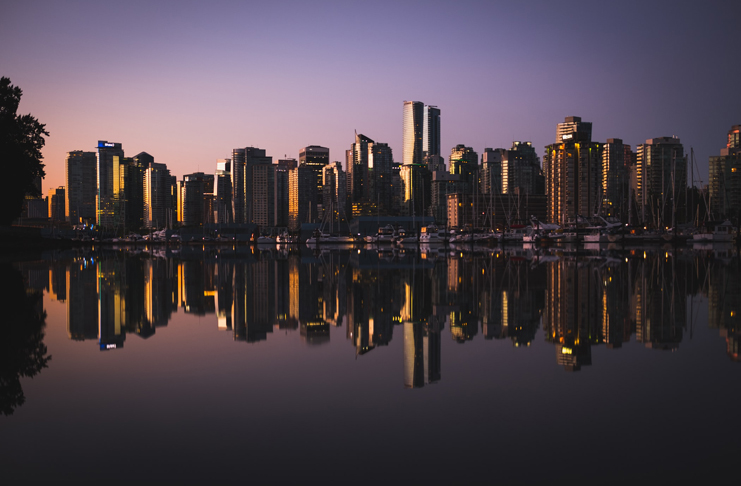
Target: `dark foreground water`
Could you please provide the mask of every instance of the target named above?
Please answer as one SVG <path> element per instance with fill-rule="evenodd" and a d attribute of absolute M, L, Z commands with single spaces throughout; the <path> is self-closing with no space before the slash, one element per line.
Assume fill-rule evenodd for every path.
<path fill-rule="evenodd" d="M 302 251 L 208 250 L 189 248 L 179 254 L 117 250 L 53 254 L 39 260 L 0 265 L 3 286 L 0 343 L 0 469 L 4 483 L 239 483 L 438 484 L 464 483 L 649 484 L 736 481 L 741 450 L 741 365 L 738 352 L 741 333 L 741 276 L 738 257 L 731 251 L 649 250 L 581 255 L 493 251 L 477 253 L 453 252 Z"/>

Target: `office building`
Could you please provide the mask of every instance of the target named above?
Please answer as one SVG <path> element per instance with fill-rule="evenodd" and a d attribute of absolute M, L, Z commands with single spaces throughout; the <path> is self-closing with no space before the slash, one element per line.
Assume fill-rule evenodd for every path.
<path fill-rule="evenodd" d="M 424 105 L 423 145 L 422 149 L 425 156 L 441 155 L 440 136 L 440 111 L 439 107 Z"/>
<path fill-rule="evenodd" d="M 72 151 L 67 153 L 65 164 L 66 183 L 65 188 L 65 210 L 66 218 L 71 224 L 88 223 L 96 222 L 97 170 L 97 157 L 95 152 Z"/>
<path fill-rule="evenodd" d="M 96 220 L 98 225 L 109 228 L 113 227 L 114 223 L 114 183 L 113 160 L 113 156 L 124 157 L 124 153 L 121 143 L 115 143 L 104 141 L 98 141 L 97 164 L 97 173 Z"/>
<path fill-rule="evenodd" d="M 348 218 L 346 209 L 347 203 L 346 191 L 347 189 L 346 175 L 340 162 L 334 162 L 324 167 L 323 172 L 323 181 L 322 185 L 323 193 L 323 206 L 325 213 L 325 219 L 329 211 L 328 221 L 334 225 L 344 220 L 346 222 Z M 339 226 L 332 226 L 336 228 Z"/>
<path fill-rule="evenodd" d="M 276 226 L 275 209 L 275 167 L 272 163 L 268 164 L 261 163 L 255 164 L 252 168 L 252 188 L 251 192 L 252 196 L 252 222 L 262 228 L 268 228 Z"/>
<path fill-rule="evenodd" d="M 314 222 L 318 220 L 317 209 L 317 205 L 313 203 L 317 198 L 315 193 L 317 188 L 313 170 L 306 166 L 300 166 L 295 169 L 289 171 L 289 229 L 292 231 L 299 231 L 302 224 Z"/>
<path fill-rule="evenodd" d="M 253 204 L 253 196 L 252 192 L 253 184 L 253 166 L 260 164 L 268 164 L 272 165 L 272 157 L 266 156 L 265 150 L 253 147 L 233 149 L 231 162 L 233 215 L 235 223 L 254 223 Z"/>
<path fill-rule="evenodd" d="M 176 218 L 173 213 L 172 190 L 171 186 L 173 177 L 165 164 L 151 162 L 144 171 L 144 226 L 149 229 L 158 229 L 168 227 L 172 227 L 173 222 Z"/>
<path fill-rule="evenodd" d="M 321 208 L 323 197 L 322 185 L 323 177 L 323 170 L 325 166 L 329 164 L 330 159 L 329 154 L 329 148 L 311 145 L 300 149 L 299 154 L 299 165 L 303 165 L 308 167 L 314 172 L 317 188 L 316 190 L 317 198 L 315 202 Z"/>
<path fill-rule="evenodd" d="M 112 172 L 114 176 L 113 197 L 113 226 L 119 235 L 138 230 L 143 226 L 144 214 L 143 173 L 141 166 L 132 158 L 113 156 Z"/>

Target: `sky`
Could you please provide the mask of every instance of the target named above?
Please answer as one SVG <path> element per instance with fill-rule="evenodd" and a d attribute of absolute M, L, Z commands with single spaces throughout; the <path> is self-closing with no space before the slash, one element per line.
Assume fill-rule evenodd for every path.
<path fill-rule="evenodd" d="M 485 148 L 510 147 L 513 141 L 531 141 L 542 158 L 546 144 L 555 143 L 556 125 L 569 115 L 593 122 L 593 141 L 619 138 L 634 147 L 652 137 L 679 136 L 688 154 L 694 148 L 700 179 L 707 183 L 708 156 L 718 155 L 732 125 L 741 124 L 741 64 L 738 60 L 741 2 L 735 1 L 481 1 L 209 1 L 5 0 L 0 7 L 0 73 L 24 91 L 19 112 L 34 114 L 50 133 L 43 151 L 46 174 L 43 192 L 64 184 L 64 158 L 70 150 L 94 151 L 98 140 L 122 143 L 127 157 L 146 151 L 178 177 L 195 171 L 214 172 L 217 159 L 229 158 L 234 147 L 263 147 L 273 159 L 298 157 L 299 149 L 311 144 L 330 147 L 330 159 L 342 161 L 356 131 L 391 146 L 397 163 L 402 159 L 402 101 L 420 101 L 441 108 L 441 148 L 446 160 L 455 144 L 465 144 L 481 154 Z"/>

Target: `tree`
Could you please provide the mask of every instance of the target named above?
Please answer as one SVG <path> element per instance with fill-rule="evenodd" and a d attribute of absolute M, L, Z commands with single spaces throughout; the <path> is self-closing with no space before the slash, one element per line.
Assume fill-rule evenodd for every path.
<path fill-rule="evenodd" d="M 33 184 L 35 179 L 45 175 L 41 151 L 49 134 L 45 129 L 45 125 L 29 114 L 16 115 L 22 94 L 22 89 L 12 85 L 9 78 L 3 77 L 0 80 L 0 170 L 2 174 L 0 181 L 0 225 L 7 226 L 21 214 L 26 193 L 37 197 L 41 196 L 40 189 Z"/>

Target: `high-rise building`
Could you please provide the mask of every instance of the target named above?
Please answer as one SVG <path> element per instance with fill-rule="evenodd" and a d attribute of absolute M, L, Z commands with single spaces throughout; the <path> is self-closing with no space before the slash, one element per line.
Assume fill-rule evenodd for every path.
<path fill-rule="evenodd" d="M 212 205 L 213 197 L 214 175 L 198 172 L 183 176 L 182 193 L 182 223 L 184 226 L 203 225 L 201 224 L 212 222 L 213 207 Z"/>
<path fill-rule="evenodd" d="M 65 222 L 65 189 L 63 185 L 55 189 L 50 189 L 48 196 L 49 218 L 51 221 L 58 222 Z"/>
<path fill-rule="evenodd" d="M 717 219 L 741 217 L 741 143 L 740 139 L 741 125 L 735 125 L 729 130 L 726 148 L 720 150 L 720 156 L 711 156 L 709 160 L 709 179 L 710 209 L 713 217 Z"/>
<path fill-rule="evenodd" d="M 441 155 L 440 136 L 440 110 L 438 107 L 425 105 L 424 108 L 423 146 L 423 153 L 428 156 Z"/>
<path fill-rule="evenodd" d="M 78 224 L 82 222 L 94 222 L 96 217 L 97 175 L 97 158 L 95 152 L 72 151 L 67 154 L 65 162 L 66 186 L 65 196 L 66 200 L 65 207 L 66 219 L 72 224 Z"/>
<path fill-rule="evenodd" d="M 636 153 L 635 188 L 637 206 L 642 224 L 650 224 L 657 228 L 663 228 L 678 222 L 675 215 L 684 214 L 684 195 L 687 184 L 687 162 L 680 139 L 675 137 L 661 137 L 646 140 L 645 144 L 638 145 Z"/>
<path fill-rule="evenodd" d="M 465 191 L 468 193 L 474 193 L 474 189 L 478 184 L 478 154 L 470 147 L 466 147 L 465 145 L 459 144 L 452 149 L 449 161 L 449 170 L 451 174 L 461 175 L 461 181 L 465 183 Z"/>
<path fill-rule="evenodd" d="M 114 188 L 113 156 L 124 157 L 124 153 L 121 143 L 113 143 L 105 141 L 98 141 L 97 166 L 97 173 L 96 220 L 98 225 L 105 227 L 112 227 L 114 224 Z"/>
<path fill-rule="evenodd" d="M 133 158 L 114 156 L 112 171 L 114 175 L 113 202 L 114 206 L 113 227 L 119 232 L 126 232 L 137 230 L 143 226 L 144 205 L 143 184 L 143 169 Z"/>
<path fill-rule="evenodd" d="M 591 123 L 583 122 L 577 117 L 567 117 L 565 123 L 559 125 L 559 132 L 563 125 L 572 127 L 573 131 L 565 131 L 560 142 L 547 146 L 543 162 L 543 171 L 545 175 L 545 191 L 548 198 L 548 221 L 560 224 L 577 221 L 577 216 L 590 217 L 599 211 L 602 201 L 601 177 L 602 173 L 602 144 L 591 141 Z M 568 124 L 579 122 L 579 125 L 573 126 Z"/>
<path fill-rule="evenodd" d="M 324 167 L 323 172 L 323 207 L 326 215 L 327 211 L 331 211 L 329 219 L 333 224 L 338 223 L 343 220 L 347 221 L 346 205 L 347 205 L 346 189 L 347 189 L 346 175 L 340 162 L 334 162 Z"/>
<path fill-rule="evenodd" d="M 252 197 L 252 222 L 262 228 L 276 227 L 275 208 L 275 167 L 272 163 L 268 164 L 261 163 L 256 164 L 252 168 L 252 187 L 251 191 Z"/>
<path fill-rule="evenodd" d="M 403 110 L 403 144 L 402 161 L 403 165 L 414 164 L 422 164 L 424 155 L 441 155 L 440 142 L 440 110 L 437 106 L 427 105 L 418 101 L 404 101 Z"/>
<path fill-rule="evenodd" d="M 265 150 L 253 147 L 233 149 L 231 162 L 232 176 L 232 185 L 233 189 L 232 193 L 233 215 L 235 223 L 254 223 L 253 206 L 252 181 L 253 173 L 252 169 L 254 165 L 261 164 L 272 164 L 272 157 L 266 156 Z"/>
<path fill-rule="evenodd" d="M 317 206 L 312 202 L 316 200 L 316 186 L 314 176 L 314 172 L 308 166 L 300 166 L 295 169 L 289 171 L 289 229 L 292 231 L 299 231 L 302 224 L 317 221 Z"/>
<path fill-rule="evenodd" d="M 581 134 L 582 140 L 591 140 L 592 132 L 592 122 L 583 122 L 581 117 L 572 116 L 570 117 L 566 117 L 564 122 L 558 124 L 557 127 L 556 143 L 561 143 L 564 139 L 565 135 L 577 133 Z"/>
<path fill-rule="evenodd" d="M 432 194 L 431 185 L 432 175 L 424 164 L 404 164 L 401 168 L 401 176 L 403 189 L 402 193 L 401 210 L 402 215 L 407 216 L 427 216 Z"/>
<path fill-rule="evenodd" d="M 172 200 L 171 177 L 170 172 L 165 164 L 151 162 L 144 172 L 143 184 L 144 186 L 144 227 L 154 229 L 168 227 L 172 227 L 172 224 L 176 218 L 171 209 L 173 205 Z"/>
<path fill-rule="evenodd" d="M 502 166 L 503 162 L 506 158 L 507 151 L 502 148 L 485 148 L 481 158 L 480 178 L 481 182 L 481 188 L 480 192 L 483 194 L 492 194 L 496 195 L 502 193 Z"/>
<path fill-rule="evenodd" d="M 376 142 L 363 134 L 356 134 L 355 141 L 350 150 L 346 151 L 347 163 L 347 196 L 352 206 L 364 205 L 373 205 L 376 209 L 376 214 L 388 215 L 393 214 L 393 158 L 392 149 L 385 143 Z"/>
<path fill-rule="evenodd" d="M 402 161 L 404 165 L 415 164 L 421 165 L 423 161 L 424 115 L 424 103 L 416 101 L 404 101 L 403 110 L 403 144 Z"/>
<path fill-rule="evenodd" d="M 299 165 L 304 165 L 310 168 L 314 172 L 317 188 L 316 192 L 317 198 L 315 202 L 319 207 L 322 203 L 323 195 L 322 187 L 323 175 L 323 170 L 330 160 L 329 148 L 311 145 L 300 149 L 299 154 Z"/>
<path fill-rule="evenodd" d="M 602 212 L 605 216 L 618 218 L 623 223 L 629 223 L 629 202 L 631 197 L 630 184 L 630 176 L 634 161 L 634 155 L 629 145 L 623 143 L 622 139 L 610 138 L 605 142 L 602 158 L 602 179 L 603 195 Z"/>
<path fill-rule="evenodd" d="M 214 220 L 216 223 L 227 224 L 233 223 L 232 202 L 231 165 L 231 159 L 219 159 L 217 162 L 217 168 L 214 177 Z"/>
<path fill-rule="evenodd" d="M 535 149 L 530 142 L 524 142 L 514 141 L 510 150 L 506 151 L 506 155 L 502 162 L 502 192 L 505 194 L 518 194 L 525 195 L 544 194 L 545 190 L 545 184 L 541 169 L 540 162 Z"/>

